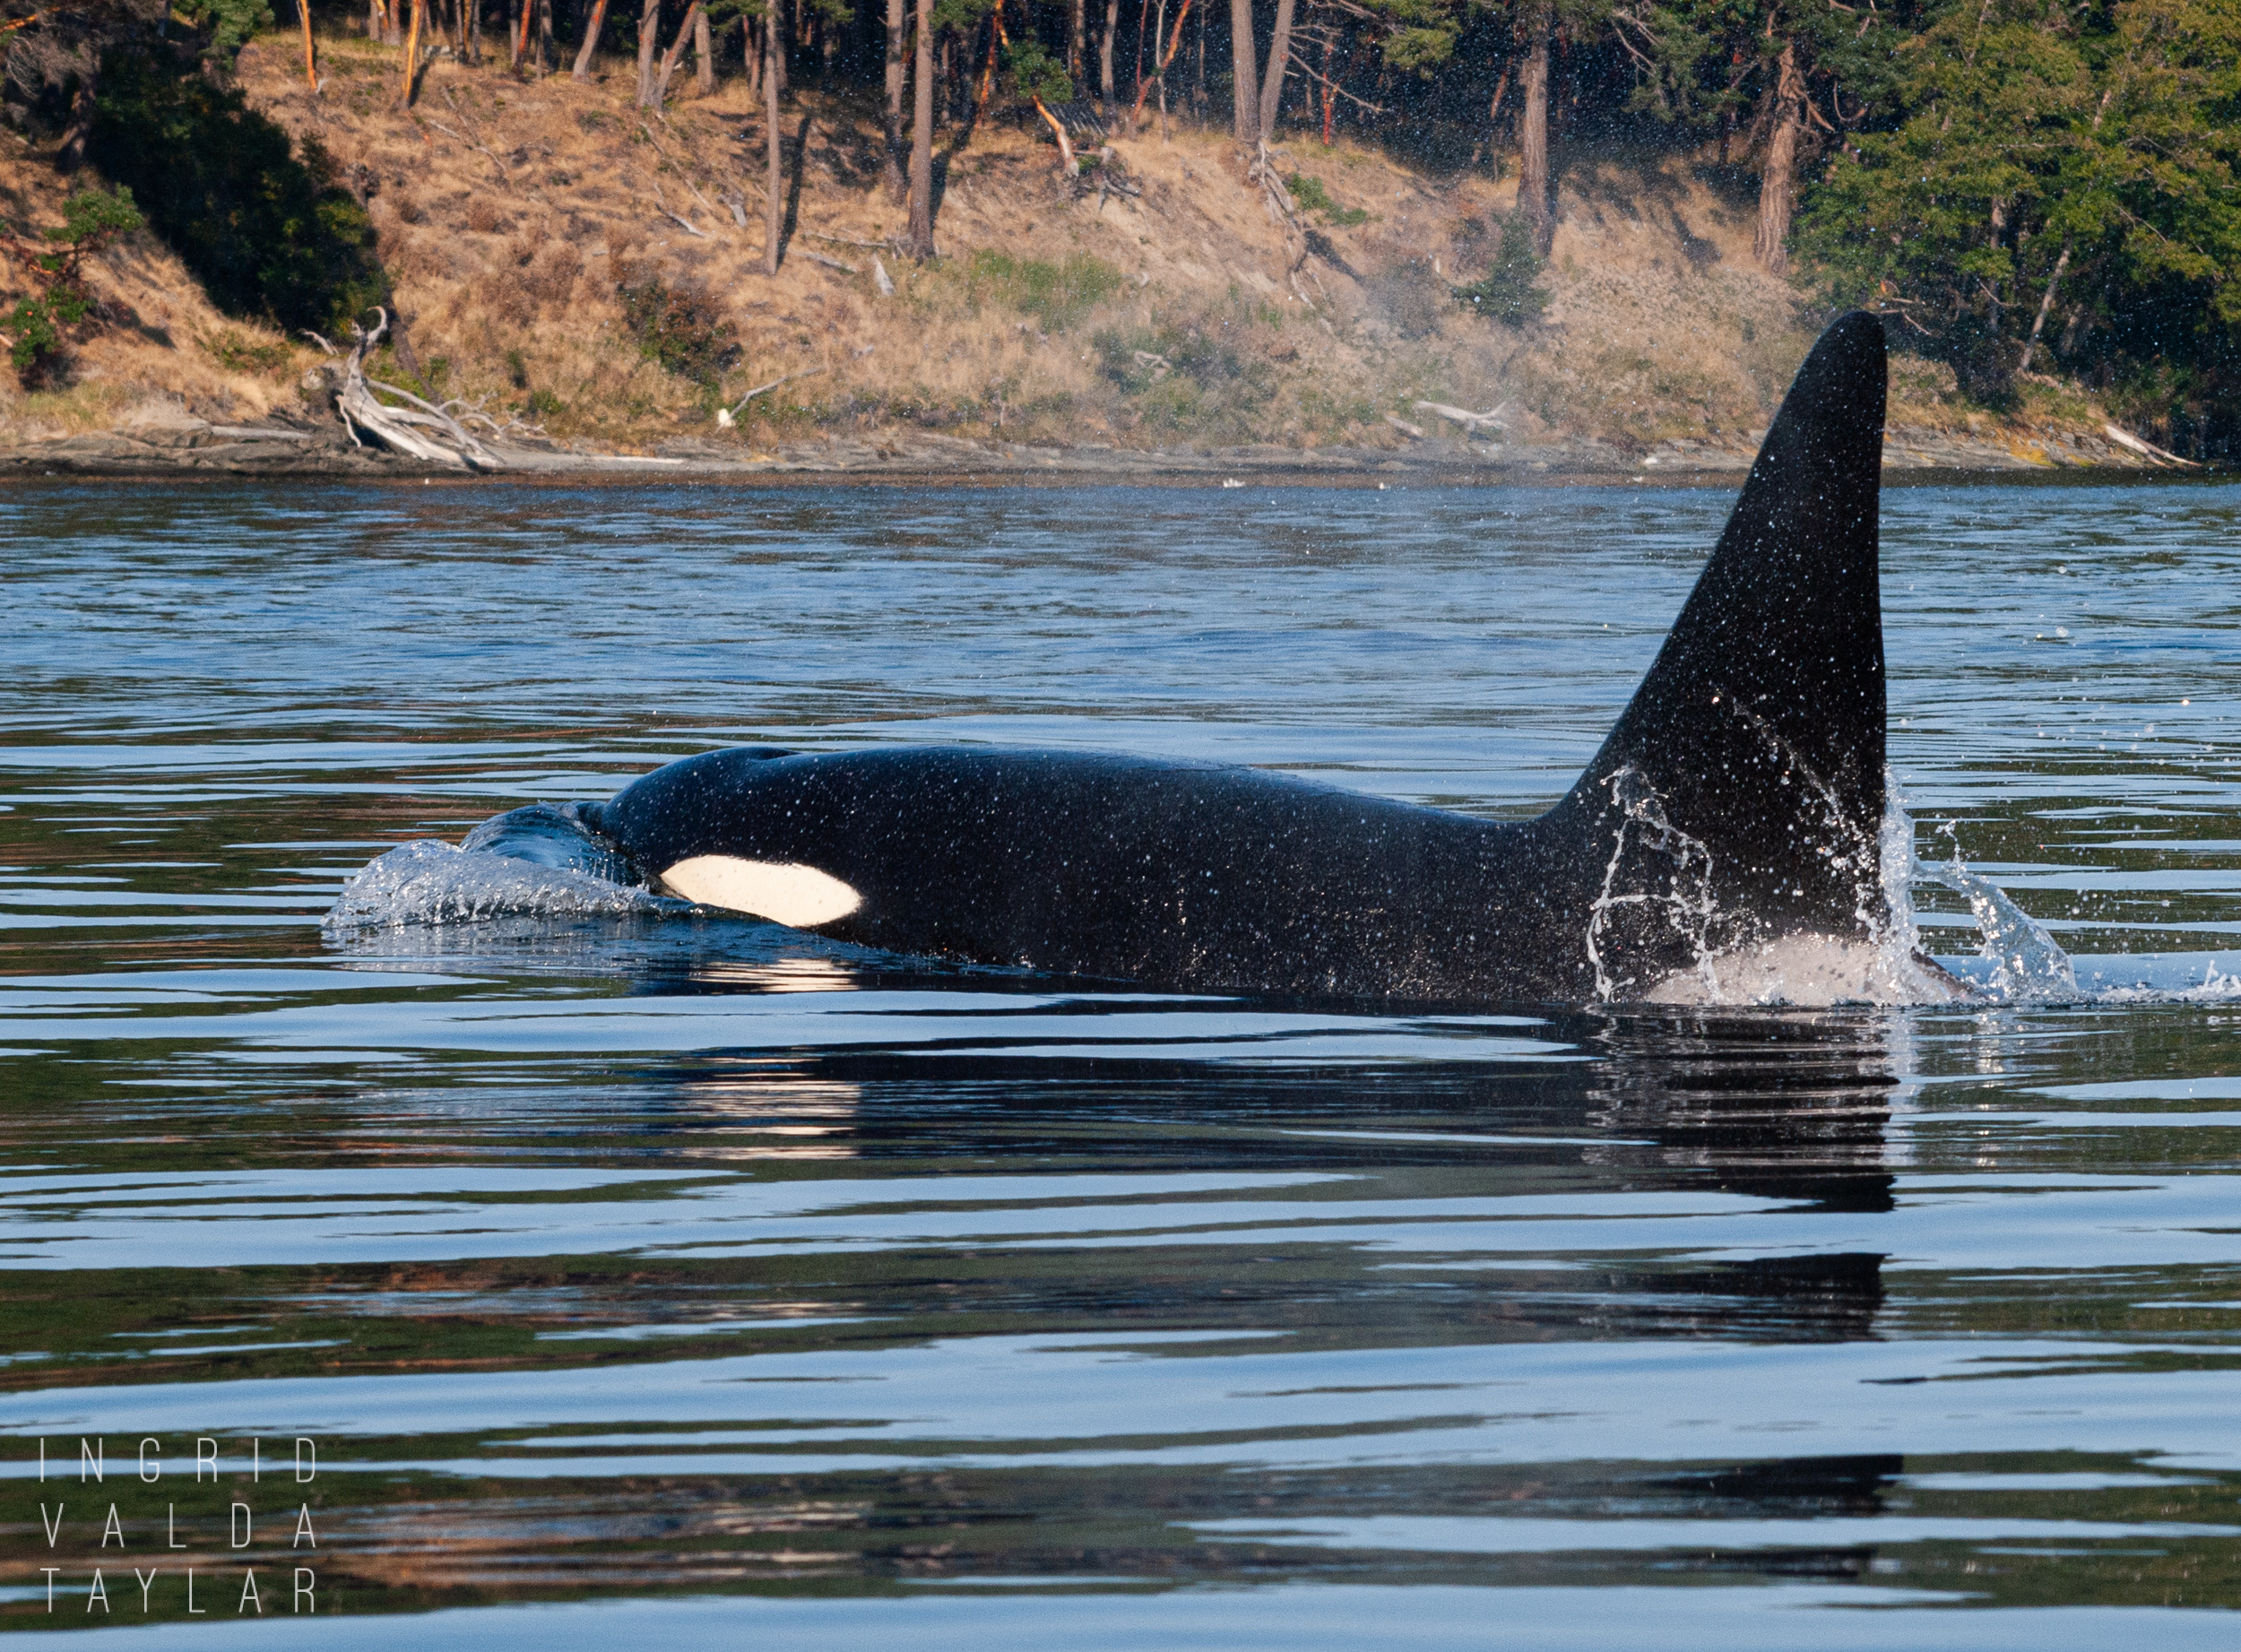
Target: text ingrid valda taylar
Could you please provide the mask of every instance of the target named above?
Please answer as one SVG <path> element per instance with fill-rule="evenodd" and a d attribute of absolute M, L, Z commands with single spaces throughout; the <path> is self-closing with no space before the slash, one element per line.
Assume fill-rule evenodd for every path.
<path fill-rule="evenodd" d="M 41 1438 L 36 1460 L 39 1521 L 48 1562 L 39 1566 L 47 1613 L 186 1616 L 316 1613 L 318 1607 L 315 1558 L 318 1541 L 308 1491 L 318 1476 L 316 1440 L 300 1436 L 269 1452 L 260 1438 L 231 1441 L 222 1458 L 218 1439 L 195 1437 L 190 1452 L 176 1451 L 176 1442 L 147 1435 L 113 1453 L 105 1437 L 77 1437 L 74 1462 Z"/>

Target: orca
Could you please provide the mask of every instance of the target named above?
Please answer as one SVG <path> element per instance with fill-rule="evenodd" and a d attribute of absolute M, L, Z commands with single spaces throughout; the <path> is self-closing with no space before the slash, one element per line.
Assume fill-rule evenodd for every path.
<path fill-rule="evenodd" d="M 1724 962 L 1799 941 L 1873 952 L 1891 930 L 1878 843 L 1885 812 L 1885 685 L 1878 575 L 1878 509 L 1887 367 L 1882 323 L 1856 311 L 1829 326 L 1791 385 L 1713 554 L 1638 691 L 1574 787 L 1537 819 L 1495 822 L 1243 767 L 1122 756 L 946 746 L 805 756 L 766 747 L 715 751 L 671 763 L 570 815 L 661 892 L 887 951 L 1171 989 L 1439 1001 L 1620 1002 L 1717 990 Z"/>

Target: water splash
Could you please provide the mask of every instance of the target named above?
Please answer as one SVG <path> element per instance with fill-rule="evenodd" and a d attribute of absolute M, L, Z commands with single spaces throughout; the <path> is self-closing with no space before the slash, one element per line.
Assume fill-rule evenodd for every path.
<path fill-rule="evenodd" d="M 1656 791 L 1633 765 L 1620 765 L 1606 780 L 1622 817 L 1598 893 L 1591 904 L 1586 938 L 1586 953 L 1595 972 L 1597 1000 L 1609 1003 L 1620 990 L 1607 970 L 1600 945 L 1614 909 L 1627 905 L 1662 905 L 1674 927 L 1691 943 L 1695 957 L 1695 978 L 1701 990 L 1717 995 L 1719 986 L 1709 935 L 1718 912 L 1710 881 L 1714 859 L 1706 844 L 1670 823 Z M 1671 882 L 1665 891 L 1615 892 L 1615 885 L 1631 837 L 1652 852 L 1669 856 L 1674 865 Z"/>
<path fill-rule="evenodd" d="M 687 905 L 567 866 L 555 866 L 431 840 L 419 840 L 382 854 L 349 880 L 321 925 L 323 934 L 333 938 L 377 927 L 473 922 L 505 917 L 581 917 L 688 910 Z"/>
<path fill-rule="evenodd" d="M 2004 1003 L 2041 1003 L 2073 1001 L 2082 997 L 2071 958 L 2048 932 L 1994 884 L 1964 865 L 1957 842 L 1951 860 L 1931 869 L 1917 867 L 1966 899 L 1980 932 L 1979 956 L 1994 966 L 1989 978 L 1978 984 L 1979 992 Z"/>

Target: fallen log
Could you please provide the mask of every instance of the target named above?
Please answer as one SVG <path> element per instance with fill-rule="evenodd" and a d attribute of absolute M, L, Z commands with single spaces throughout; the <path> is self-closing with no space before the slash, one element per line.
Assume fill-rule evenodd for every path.
<path fill-rule="evenodd" d="M 363 370 L 364 358 L 389 328 L 387 310 L 377 307 L 378 324 L 369 332 L 361 329 L 345 364 L 343 383 L 337 398 L 338 410 L 354 443 L 362 446 L 361 429 L 383 445 L 411 457 L 465 471 L 504 470 L 504 463 L 448 412 L 393 385 L 368 379 Z M 408 403 L 403 407 L 386 406 L 376 398 L 376 389 Z"/>

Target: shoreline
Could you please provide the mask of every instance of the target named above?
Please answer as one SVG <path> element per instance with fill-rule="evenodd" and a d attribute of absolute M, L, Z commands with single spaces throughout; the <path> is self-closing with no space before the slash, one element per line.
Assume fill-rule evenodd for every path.
<path fill-rule="evenodd" d="M 819 437 L 761 454 L 707 438 L 671 438 L 645 455 L 547 441 L 491 445 L 502 468 L 472 472 L 352 443 L 339 427 L 293 423 L 225 426 L 185 418 L 0 447 L 0 477 L 279 479 L 565 483 L 680 481 L 783 486 L 818 480 L 954 486 L 1049 484 L 1234 487 L 1536 486 L 1587 485 L 1735 486 L 1749 471 L 1756 449 L 1677 440 L 1638 453 L 1592 438 L 1539 445 L 1479 443 L 1425 437 L 1399 448 L 1248 446 L 1130 448 L 1102 444 L 1062 447 L 913 432 Z M 2067 433 L 2036 443 L 1896 427 L 1885 437 L 1883 476 L 1897 486 L 1967 479 L 2104 480 L 2178 474 L 2214 480 L 2221 471 L 2169 464 L 2108 440 Z"/>

